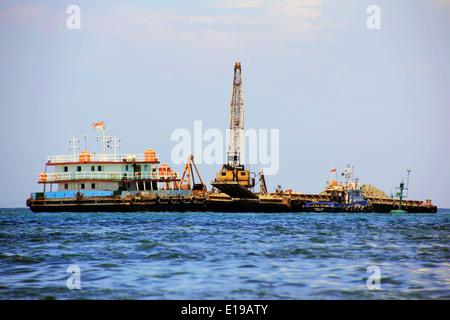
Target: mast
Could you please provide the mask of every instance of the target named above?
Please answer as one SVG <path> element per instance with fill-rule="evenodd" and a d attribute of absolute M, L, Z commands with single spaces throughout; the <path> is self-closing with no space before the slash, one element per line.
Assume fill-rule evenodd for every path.
<path fill-rule="evenodd" d="M 78 138 L 77 140 L 74 135 L 73 138 L 69 140 L 69 143 L 72 144 L 69 148 L 69 149 L 73 150 L 73 160 L 75 163 L 76 159 L 76 150 L 81 148 L 79 146 L 75 146 L 77 145 L 75 144 L 80 142 Z"/>
<path fill-rule="evenodd" d="M 228 155 L 228 165 L 232 168 L 241 167 L 241 161 L 243 140 L 244 118 L 243 93 L 242 90 L 241 63 L 236 61 L 234 69 L 234 75 L 233 84 L 230 113 L 230 135 Z"/>
<path fill-rule="evenodd" d="M 402 200 L 408 196 L 409 177 L 409 175 L 411 171 L 411 169 L 407 169 L 408 176 L 407 179 L 407 185 L 405 189 L 405 185 L 403 177 L 398 188 L 395 189 L 398 190 L 400 191 L 395 194 L 399 197 L 399 210 L 403 210 L 401 209 L 402 205 Z M 403 191 L 406 190 L 406 195 L 403 194 Z"/>

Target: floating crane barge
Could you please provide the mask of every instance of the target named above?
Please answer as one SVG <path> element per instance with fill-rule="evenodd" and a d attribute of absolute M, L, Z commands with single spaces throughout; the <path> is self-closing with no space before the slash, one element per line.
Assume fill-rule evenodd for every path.
<path fill-rule="evenodd" d="M 219 212 L 305 212 L 305 204 L 309 202 L 330 201 L 330 197 L 325 195 L 309 194 L 278 194 L 274 193 L 266 194 L 254 193 L 258 198 L 233 198 L 224 193 L 217 193 L 211 192 L 199 193 L 194 196 L 189 193 L 183 193 L 167 191 L 161 191 L 156 193 L 144 192 L 138 195 L 124 195 L 120 193 L 103 196 L 91 196 L 87 195 L 80 198 L 76 196 L 56 199 L 47 197 L 44 193 L 36 193 L 35 198 L 27 199 L 27 204 L 33 212 L 199 212 L 204 211 Z M 429 201 L 403 200 L 402 209 L 409 213 L 436 213 L 438 208 Z M 371 210 L 367 212 L 389 213 L 393 210 L 398 209 L 398 201 L 394 199 L 365 198 L 373 204 Z M 354 211 L 355 213 L 364 211 Z"/>
<path fill-rule="evenodd" d="M 39 175 L 39 183 L 43 185 L 43 191 L 32 193 L 26 204 L 34 212 L 95 212 L 182 211 L 243 212 L 299 212 L 310 211 L 317 212 L 343 210 L 341 212 L 368 212 L 391 213 L 397 212 L 420 213 L 437 213 L 437 207 L 431 204 L 431 200 L 421 201 L 401 199 L 403 195 L 400 193 L 400 200 L 369 197 L 364 197 L 363 202 L 347 203 L 336 206 L 335 192 L 330 191 L 324 194 L 303 194 L 289 190 L 284 192 L 280 188 L 274 193 L 268 193 L 263 172 L 259 172 L 260 192 L 254 192 L 256 175 L 247 170 L 241 159 L 243 142 L 244 110 L 242 91 L 241 62 L 235 62 L 230 121 L 230 142 L 227 154 L 227 162 L 211 184 L 214 190 L 208 191 L 199 174 L 193 156 L 189 157 L 181 178 L 166 164 L 160 165 L 159 156 L 151 149 L 146 150 L 143 155 L 106 155 L 106 142 L 115 149 L 117 138 L 105 136 L 104 122 L 93 123 L 94 129 L 103 131 L 103 136 L 96 139 L 103 142 L 103 155 L 92 154 L 86 151 L 76 154 L 75 139 L 73 149 L 75 154 L 48 157 L 45 171 Z M 340 194 L 350 194 L 350 188 L 340 188 Z M 49 167 L 54 167 L 54 173 L 46 173 Z M 195 172 L 199 180 L 195 182 Z M 59 190 L 53 191 L 55 185 Z"/>

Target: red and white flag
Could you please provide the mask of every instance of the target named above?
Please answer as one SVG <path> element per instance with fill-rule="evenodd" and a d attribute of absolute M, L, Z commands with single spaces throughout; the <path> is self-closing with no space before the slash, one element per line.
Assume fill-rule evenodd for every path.
<path fill-rule="evenodd" d="M 336 172 L 336 169 L 332 169 L 331 172 Z"/>
<path fill-rule="evenodd" d="M 103 130 L 103 131 L 105 130 L 104 121 L 100 122 L 96 122 L 92 124 L 92 127 L 96 130 Z"/>

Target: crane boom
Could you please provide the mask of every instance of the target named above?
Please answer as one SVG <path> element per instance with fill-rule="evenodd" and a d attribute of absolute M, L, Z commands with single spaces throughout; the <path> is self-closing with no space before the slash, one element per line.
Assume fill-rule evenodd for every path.
<path fill-rule="evenodd" d="M 232 168 L 241 167 L 241 161 L 243 140 L 244 118 L 244 113 L 243 96 L 242 87 L 241 66 L 241 62 L 236 62 L 234 69 L 234 74 L 232 94 L 231 102 L 230 115 L 230 136 L 228 154 L 228 165 Z"/>
<path fill-rule="evenodd" d="M 245 169 L 242 158 L 243 146 L 244 111 L 243 100 L 242 87 L 241 66 L 241 62 L 235 62 L 234 74 L 230 113 L 230 137 L 227 155 L 227 162 L 223 166 L 221 171 L 216 175 L 216 179 L 211 184 L 231 196 L 239 195 L 239 197 L 244 198 L 249 197 L 253 198 L 257 197 L 247 188 L 253 188 L 255 179 L 250 177 L 251 172 Z"/>

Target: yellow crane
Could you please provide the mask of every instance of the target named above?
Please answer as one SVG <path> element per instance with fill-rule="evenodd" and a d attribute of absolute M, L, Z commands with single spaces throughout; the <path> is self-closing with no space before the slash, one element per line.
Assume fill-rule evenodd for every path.
<path fill-rule="evenodd" d="M 230 114 L 230 134 L 229 145 L 227 155 L 227 163 L 223 165 L 222 169 L 216 176 L 216 180 L 211 184 L 231 196 L 240 194 L 242 198 L 245 193 L 249 197 L 254 197 L 250 191 L 244 192 L 245 188 L 252 188 L 255 184 L 255 179 L 250 177 L 250 171 L 246 170 L 242 160 L 244 129 L 244 111 L 242 85 L 241 66 L 241 62 L 236 62 L 234 68 L 234 74 Z"/>
<path fill-rule="evenodd" d="M 181 176 L 180 187 L 179 185 L 180 190 L 192 190 L 194 194 L 195 193 L 199 193 L 197 192 L 203 193 L 207 191 L 206 185 L 203 182 L 201 178 L 197 168 L 194 162 L 194 157 L 192 154 L 188 159 L 182 177 Z M 195 183 L 194 168 L 200 181 L 200 183 Z M 192 188 L 191 185 L 191 179 L 192 181 Z"/>

